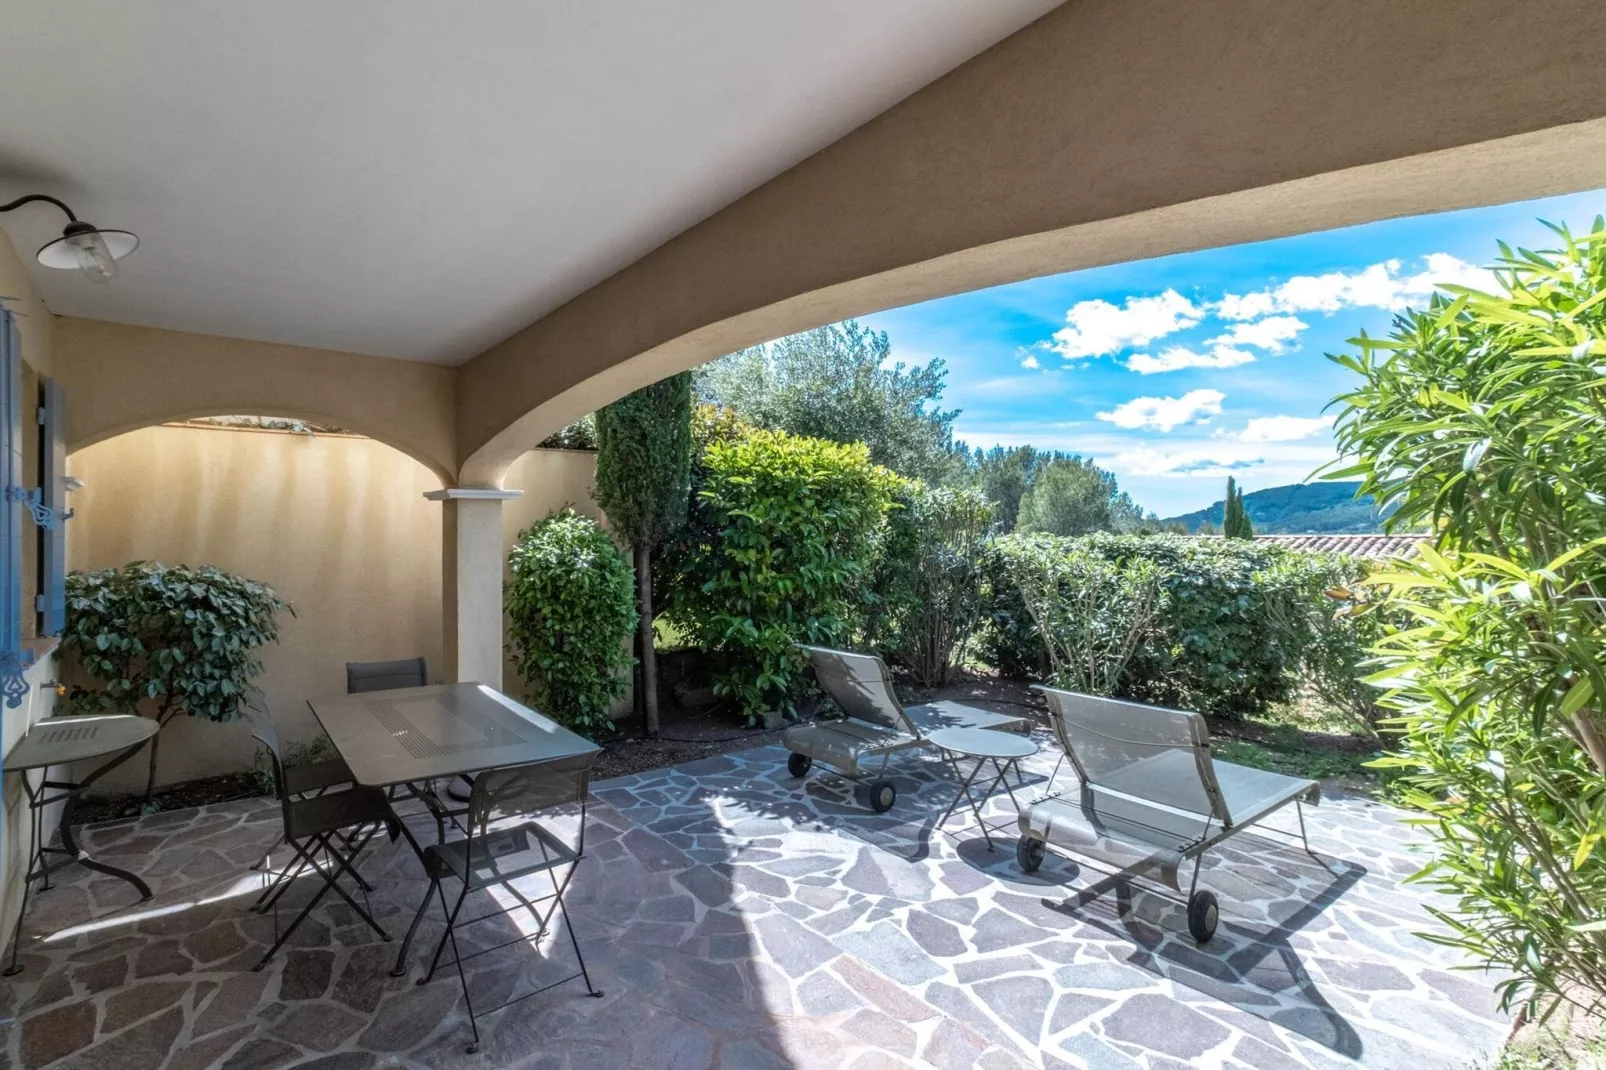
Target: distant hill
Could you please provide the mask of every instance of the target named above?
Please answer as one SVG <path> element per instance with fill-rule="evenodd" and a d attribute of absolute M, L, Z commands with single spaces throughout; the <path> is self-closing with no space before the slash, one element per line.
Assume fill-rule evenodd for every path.
<path fill-rule="evenodd" d="M 1356 501 L 1354 496 L 1360 485 L 1356 482 L 1317 482 L 1276 487 L 1244 494 L 1244 505 L 1257 534 L 1354 533 L 1381 532 L 1383 517 L 1370 496 Z M 1207 521 L 1219 528 L 1223 520 L 1224 501 L 1218 501 L 1208 508 L 1168 519 L 1164 523 L 1182 523 L 1192 532 Z"/>

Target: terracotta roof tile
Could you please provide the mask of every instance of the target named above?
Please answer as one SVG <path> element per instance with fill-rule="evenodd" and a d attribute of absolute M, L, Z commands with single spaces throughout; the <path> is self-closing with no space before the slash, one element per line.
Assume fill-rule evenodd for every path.
<path fill-rule="evenodd" d="M 1420 534 L 1300 534 L 1296 535 L 1257 535 L 1255 540 L 1276 544 L 1290 549 L 1341 553 L 1356 557 L 1374 559 L 1415 556 L 1417 543 L 1425 537 Z"/>

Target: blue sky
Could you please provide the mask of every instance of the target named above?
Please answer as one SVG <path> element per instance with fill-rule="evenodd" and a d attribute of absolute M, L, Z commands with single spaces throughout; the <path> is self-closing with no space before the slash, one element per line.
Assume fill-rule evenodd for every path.
<path fill-rule="evenodd" d="M 1249 490 L 1301 481 L 1335 455 L 1324 406 L 1353 382 L 1352 375 L 1325 359 L 1362 330 L 1385 335 L 1394 309 L 1423 301 L 1437 280 L 1485 286 L 1497 239 L 1532 248 L 1551 247 L 1553 240 L 1538 218 L 1585 230 L 1606 207 L 1606 190 L 1407 219 L 1063 274 L 895 309 L 862 320 L 890 335 L 895 359 L 918 364 L 939 356 L 948 364 L 946 407 L 963 409 L 955 427 L 957 437 L 975 446 L 1030 444 L 1080 453 L 1111 469 L 1141 506 L 1168 517 L 1220 500 L 1229 473 Z"/>

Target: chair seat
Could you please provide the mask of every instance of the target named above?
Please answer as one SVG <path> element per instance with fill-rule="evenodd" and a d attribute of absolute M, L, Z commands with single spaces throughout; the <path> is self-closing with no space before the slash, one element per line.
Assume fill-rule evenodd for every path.
<path fill-rule="evenodd" d="M 293 795 L 300 795 L 354 783 L 354 776 L 344 759 L 336 759 L 288 768 L 285 772 L 288 790 Z"/>
<path fill-rule="evenodd" d="M 788 750 L 820 761 L 837 768 L 855 772 L 861 759 L 877 756 L 918 744 L 920 740 L 912 734 L 858 720 L 847 720 L 792 726 L 783 734 L 783 743 Z"/>
<path fill-rule="evenodd" d="M 494 829 L 474 841 L 472 867 L 468 859 L 468 840 L 462 839 L 427 847 L 424 851 L 426 872 L 433 877 L 443 876 L 449 872 L 475 890 L 538 873 L 576 861 L 578 856 L 574 850 L 536 822 L 526 822 L 515 826 Z"/>
<path fill-rule="evenodd" d="M 394 825 L 396 820 L 384 790 L 368 787 L 357 787 L 347 790 L 331 792 L 314 797 L 295 800 L 286 805 L 286 833 L 293 841 L 358 825 L 379 822 Z"/>

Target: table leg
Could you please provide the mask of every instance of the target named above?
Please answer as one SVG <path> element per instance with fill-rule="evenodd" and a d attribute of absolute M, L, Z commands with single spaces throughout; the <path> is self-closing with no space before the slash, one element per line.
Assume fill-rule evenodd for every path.
<path fill-rule="evenodd" d="M 979 761 L 963 781 L 958 791 L 947 809 L 937 823 L 936 827 L 940 829 L 953 812 L 962 797 L 969 798 L 969 788 L 983 764 Z M 957 774 L 959 770 L 957 757 L 953 757 L 953 763 Z"/>
<path fill-rule="evenodd" d="M 37 794 L 30 781 L 28 771 L 21 772 L 30 810 L 29 821 L 30 838 L 27 868 L 24 879 L 24 889 L 21 907 L 13 932 L 13 945 L 10 963 L 0 975 L 9 977 L 21 973 L 22 967 L 19 961 L 21 931 L 33 882 L 36 876 L 36 866 L 42 865 L 43 857 L 39 844 L 43 809 L 35 804 Z M 48 768 L 44 775 L 48 777 Z"/>
<path fill-rule="evenodd" d="M 90 870 L 123 880 L 131 885 L 140 893 L 142 902 L 151 899 L 153 894 L 147 883 L 134 873 L 95 860 L 78 847 L 73 835 L 73 817 L 78 799 L 86 789 L 101 777 L 137 754 L 147 743 L 142 742 L 127 749 L 95 770 L 80 783 L 60 785 L 67 788 L 64 794 L 47 801 L 65 800 L 61 818 L 60 829 L 64 852 Z"/>

